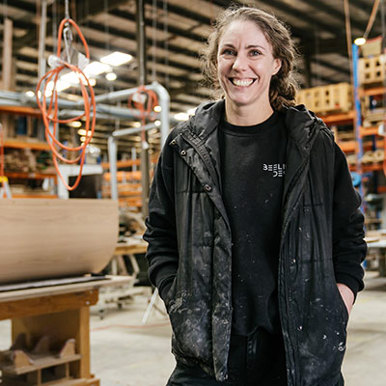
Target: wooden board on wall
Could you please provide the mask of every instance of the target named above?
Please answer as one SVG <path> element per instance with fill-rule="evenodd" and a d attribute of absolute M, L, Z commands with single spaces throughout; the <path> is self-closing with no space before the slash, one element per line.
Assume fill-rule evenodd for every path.
<path fill-rule="evenodd" d="M 27 280 L 78 275 L 91 272 L 97 273 L 101 271 L 113 255 L 118 236 L 118 205 L 116 201 L 108 200 L 84 199 L 58 200 L 40 199 L 2 199 L 0 205 L 0 283 L 8 283 Z"/>

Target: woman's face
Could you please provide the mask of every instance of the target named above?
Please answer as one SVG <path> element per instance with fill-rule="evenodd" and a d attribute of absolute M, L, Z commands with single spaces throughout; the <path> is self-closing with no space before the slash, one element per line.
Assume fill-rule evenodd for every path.
<path fill-rule="evenodd" d="M 253 21 L 235 20 L 225 30 L 219 41 L 219 45 L 217 57 L 219 82 L 226 95 L 227 102 L 236 107 L 241 107 L 248 106 L 256 109 L 256 103 L 261 102 L 269 105 L 269 89 L 271 77 L 279 71 L 281 63 L 279 59 L 275 59 L 272 54 L 272 47 L 261 30 Z"/>

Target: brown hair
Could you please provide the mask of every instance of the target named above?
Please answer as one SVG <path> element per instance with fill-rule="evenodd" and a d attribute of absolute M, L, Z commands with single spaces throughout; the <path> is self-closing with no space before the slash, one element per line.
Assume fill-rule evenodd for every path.
<path fill-rule="evenodd" d="M 283 23 L 279 21 L 276 17 L 256 8 L 248 7 L 242 7 L 236 8 L 232 7 L 225 10 L 217 19 L 215 23 L 213 32 L 209 36 L 207 45 L 204 53 L 202 57 L 203 67 L 203 72 L 206 82 L 212 86 L 217 97 L 224 96 L 219 82 L 217 72 L 217 58 L 219 41 L 225 30 L 233 21 L 238 20 L 252 21 L 261 29 L 272 48 L 273 57 L 281 60 L 281 67 L 277 74 L 272 76 L 270 86 L 269 95 L 271 106 L 276 110 L 280 110 L 285 106 L 291 106 L 295 105 L 294 99 L 296 94 L 297 84 L 293 76 L 295 61 L 297 57 L 296 50 L 289 31 Z"/>

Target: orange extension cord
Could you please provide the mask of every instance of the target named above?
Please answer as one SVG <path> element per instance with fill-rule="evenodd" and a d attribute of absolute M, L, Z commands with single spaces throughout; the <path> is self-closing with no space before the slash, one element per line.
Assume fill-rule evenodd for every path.
<path fill-rule="evenodd" d="M 41 111 L 45 128 L 45 136 L 52 152 L 54 165 L 59 176 L 65 187 L 70 191 L 76 189 L 79 184 L 82 174 L 83 166 L 85 161 L 86 147 L 90 142 L 93 136 L 95 128 L 96 112 L 96 107 L 94 91 L 87 77 L 80 68 L 76 66 L 61 60 L 61 65 L 46 73 L 40 80 L 36 89 L 36 95 L 37 103 Z M 77 73 L 84 103 L 84 113 L 74 118 L 63 120 L 58 119 L 58 94 L 56 90 L 56 84 L 59 78 L 60 72 L 67 68 L 76 73 Z M 86 131 L 85 140 L 80 146 L 74 147 L 66 146 L 56 139 L 56 133 L 58 124 L 68 123 L 79 120 L 85 117 L 85 129 Z M 74 184 L 70 187 L 63 177 L 59 169 L 58 159 L 67 164 L 74 164 L 80 161 L 80 168 L 78 176 Z M 65 18 L 60 24 L 58 32 L 58 38 L 57 57 L 60 58 L 61 52 L 62 35 L 64 27 L 69 23 L 74 27 L 82 42 L 84 47 L 87 59 L 89 59 L 89 50 L 85 39 L 77 24 L 71 18 Z M 76 158 L 71 160 L 63 157 L 59 152 L 60 149 L 72 152 L 81 152 Z M 46 95 L 47 85 L 53 80 L 53 88 L 47 111 L 47 99 Z M 90 106 L 93 110 L 93 114 L 91 122 L 91 130 L 90 127 L 90 121 L 91 111 Z M 50 126 L 51 121 L 53 124 L 53 129 L 51 133 Z M 39 98 L 39 91 L 41 91 L 42 103 Z M 42 90 L 41 90 L 43 81 L 46 81 Z M 88 89 L 87 89 L 82 80 L 86 82 Z"/>
<path fill-rule="evenodd" d="M 146 143 L 145 131 L 144 127 L 146 123 L 146 118 L 150 117 L 150 115 L 153 111 L 154 107 L 158 105 L 158 101 L 157 94 L 151 90 L 146 89 L 145 85 L 141 85 L 136 92 L 131 95 L 128 101 L 128 107 L 138 109 L 140 113 L 141 123 L 142 127 L 141 134 L 141 138 L 142 144 Z M 141 100 L 142 98 L 146 98 L 145 99 L 142 104 Z"/>

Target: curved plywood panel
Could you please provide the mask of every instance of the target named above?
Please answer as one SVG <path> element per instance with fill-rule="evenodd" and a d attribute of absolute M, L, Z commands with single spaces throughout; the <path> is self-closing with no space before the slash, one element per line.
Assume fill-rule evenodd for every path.
<path fill-rule="evenodd" d="M 110 200 L 80 199 L 60 200 L 38 199 L 0 199 L 0 284 L 37 279 L 70 276 L 93 272 L 100 272 L 112 257 L 118 237 L 118 202 Z"/>

